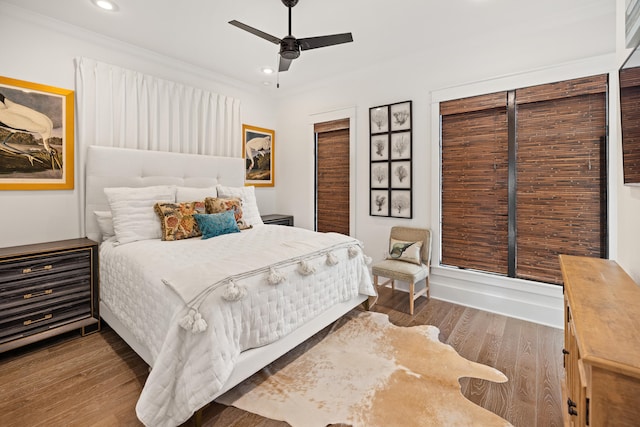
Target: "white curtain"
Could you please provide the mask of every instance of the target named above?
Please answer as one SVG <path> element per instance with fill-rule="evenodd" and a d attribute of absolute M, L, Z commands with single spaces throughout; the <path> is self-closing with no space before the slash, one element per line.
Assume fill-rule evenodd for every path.
<path fill-rule="evenodd" d="M 120 67 L 86 58 L 76 58 L 76 91 L 78 110 L 78 137 L 80 146 L 97 145 L 198 154 L 237 157 L 242 156 L 241 135 L 240 101 L 232 98 Z"/>
<path fill-rule="evenodd" d="M 242 157 L 242 146 L 240 101 L 226 96 L 90 59 L 80 57 L 75 59 L 76 71 L 76 103 L 77 107 L 76 170 L 81 172 L 79 181 L 81 218 L 84 218 L 84 170 L 86 149 L 90 145 L 95 145 L 232 157 Z M 84 221 L 81 221 L 81 235 L 84 235 Z"/>

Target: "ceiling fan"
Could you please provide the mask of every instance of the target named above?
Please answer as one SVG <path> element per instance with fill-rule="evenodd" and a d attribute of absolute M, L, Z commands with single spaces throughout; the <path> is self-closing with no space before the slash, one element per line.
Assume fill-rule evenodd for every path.
<path fill-rule="evenodd" d="M 280 44 L 279 72 L 283 72 L 288 70 L 292 61 L 300 56 L 300 51 L 335 45 L 344 43 L 353 42 L 352 33 L 346 33 L 297 39 L 292 35 L 291 16 L 291 9 L 297 4 L 299 0 L 281 0 L 284 5 L 289 9 L 289 30 L 288 35 L 281 39 L 247 25 L 235 20 L 228 22 L 232 25 L 249 32 L 275 44 Z"/>

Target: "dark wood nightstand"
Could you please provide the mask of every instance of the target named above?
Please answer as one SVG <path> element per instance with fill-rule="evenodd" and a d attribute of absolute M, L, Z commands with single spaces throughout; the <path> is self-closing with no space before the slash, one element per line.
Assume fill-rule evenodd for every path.
<path fill-rule="evenodd" d="M 292 215 L 272 214 L 262 215 L 260 216 L 265 224 L 272 224 L 290 226 L 294 226 L 294 218 Z"/>
<path fill-rule="evenodd" d="M 76 329 L 82 329 L 82 335 L 100 330 L 99 298 L 98 243 L 85 238 L 5 248 L 0 248 L 0 353 Z"/>

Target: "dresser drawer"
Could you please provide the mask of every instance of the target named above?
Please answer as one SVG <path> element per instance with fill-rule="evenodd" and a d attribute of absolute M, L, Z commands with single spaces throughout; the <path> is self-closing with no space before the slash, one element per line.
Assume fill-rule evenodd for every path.
<path fill-rule="evenodd" d="M 68 295 L 51 301 L 44 301 L 40 303 L 31 305 L 27 308 L 15 309 L 4 311 L 0 317 L 0 344 L 9 341 L 35 334 L 58 326 L 73 321 L 89 318 L 91 314 L 90 291 L 85 292 L 72 295 Z"/>
<path fill-rule="evenodd" d="M 0 316 L 2 315 L 1 311 L 18 306 L 25 306 L 37 302 L 54 299 L 59 296 L 86 290 L 90 289 L 91 282 L 90 269 L 88 266 L 82 275 L 53 275 L 46 280 L 34 279 L 30 279 L 20 282 L 16 282 L 12 285 L 0 290 Z"/>
<path fill-rule="evenodd" d="M 91 265 L 91 253 L 88 249 L 57 254 L 25 257 L 9 260 L 4 262 L 0 261 L 0 295 L 3 295 L 3 290 L 13 287 L 20 286 L 20 283 L 44 281 L 58 277 L 68 277 L 81 274 L 87 275 Z"/>

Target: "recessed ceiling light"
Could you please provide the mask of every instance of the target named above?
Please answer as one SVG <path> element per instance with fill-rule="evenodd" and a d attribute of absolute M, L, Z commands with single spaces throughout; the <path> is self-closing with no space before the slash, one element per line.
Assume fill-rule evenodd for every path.
<path fill-rule="evenodd" d="M 265 74 L 272 74 L 274 72 L 273 68 L 269 67 L 264 67 L 260 70 Z"/>
<path fill-rule="evenodd" d="M 94 4 L 104 10 L 111 11 L 116 11 L 119 9 L 118 8 L 117 4 L 110 0 L 92 0 Z"/>

